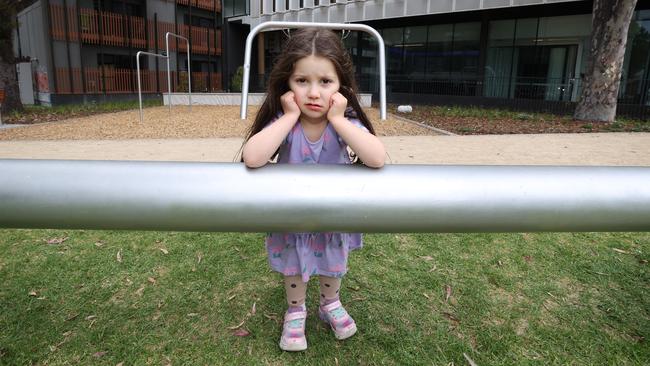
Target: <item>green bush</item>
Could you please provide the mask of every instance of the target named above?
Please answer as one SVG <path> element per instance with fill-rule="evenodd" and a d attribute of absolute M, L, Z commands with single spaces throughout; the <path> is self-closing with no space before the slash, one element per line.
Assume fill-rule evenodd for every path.
<path fill-rule="evenodd" d="M 231 90 L 234 92 L 241 92 L 242 88 L 243 80 L 243 66 L 239 66 L 236 71 L 231 80 Z"/>

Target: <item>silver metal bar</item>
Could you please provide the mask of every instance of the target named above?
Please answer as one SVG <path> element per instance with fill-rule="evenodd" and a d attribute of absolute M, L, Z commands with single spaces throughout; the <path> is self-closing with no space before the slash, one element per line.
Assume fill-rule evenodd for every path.
<path fill-rule="evenodd" d="M 142 101 L 141 90 L 140 63 L 139 58 L 141 54 L 157 57 L 163 58 L 167 58 L 169 63 L 169 57 L 164 55 L 147 52 L 143 51 L 139 51 L 136 55 L 137 76 L 138 92 L 139 99 L 140 119 L 140 123 L 143 123 L 143 112 Z M 168 69 L 168 78 L 169 76 L 169 67 Z"/>
<path fill-rule="evenodd" d="M 387 116 L 386 109 L 386 89 L 385 50 L 383 38 L 376 30 L 369 26 L 362 24 L 330 23 L 289 22 L 283 22 L 272 21 L 262 23 L 251 30 L 247 37 L 245 52 L 245 58 L 243 68 L 242 99 L 241 97 L 240 118 L 246 120 L 247 112 L 248 94 L 250 73 L 251 51 L 253 40 L 257 34 L 263 30 L 270 29 L 279 29 L 312 28 L 334 29 L 363 31 L 375 37 L 378 43 L 380 83 L 380 116 L 381 120 L 386 120 Z"/>
<path fill-rule="evenodd" d="M 271 165 L 258 169 L 248 169 L 241 163 L 223 163 L 39 160 L 0 160 L 0 228 L 45 228 L 263 232 L 274 231 L 305 232 L 316 231 L 385 232 L 520 232 L 543 231 L 650 231 L 650 167 L 466 166 L 389 165 L 377 170 L 361 166 L 315 165 Z"/>
<path fill-rule="evenodd" d="M 192 104 L 191 95 L 191 78 L 190 55 L 190 45 L 189 40 L 185 37 L 176 34 L 171 32 L 166 32 L 165 37 L 166 44 L 167 62 L 167 67 L 168 71 L 167 75 L 168 83 L 168 94 L 169 98 L 168 103 L 169 107 L 169 111 L 171 114 L 172 104 L 171 94 L 172 92 L 171 86 L 170 67 L 170 61 L 169 54 L 170 56 L 169 43 L 169 38 L 170 36 L 185 40 L 187 45 L 187 51 L 188 73 L 188 92 L 189 110 L 191 111 Z"/>

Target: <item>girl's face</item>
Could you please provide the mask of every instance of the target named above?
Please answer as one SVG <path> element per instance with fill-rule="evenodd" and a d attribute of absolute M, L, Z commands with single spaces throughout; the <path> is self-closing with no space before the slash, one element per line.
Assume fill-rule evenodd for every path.
<path fill-rule="evenodd" d="M 334 66 L 329 59 L 313 55 L 311 55 L 301 59 L 295 64 L 293 72 L 289 79 L 289 89 L 294 92 L 296 101 L 301 111 L 301 118 L 307 122 L 319 123 L 325 121 L 330 107 L 331 96 L 339 91 L 340 82 Z"/>

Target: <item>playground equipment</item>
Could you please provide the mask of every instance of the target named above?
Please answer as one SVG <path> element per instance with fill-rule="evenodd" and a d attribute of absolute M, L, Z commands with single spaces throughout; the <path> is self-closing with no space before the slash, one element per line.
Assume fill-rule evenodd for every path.
<path fill-rule="evenodd" d="M 359 166 L 321 165 L 271 165 L 257 169 L 247 169 L 243 164 L 221 163 L 36 160 L 0 160 L 0 228 L 47 228 L 265 232 L 274 231 L 304 232 L 321 231 L 380 232 L 521 232 L 546 231 L 650 231 L 650 167 L 466 166 L 389 165 L 377 170 Z"/>
<path fill-rule="evenodd" d="M 365 31 L 374 37 L 377 41 L 379 58 L 378 62 L 380 77 L 380 92 L 380 116 L 381 120 L 386 120 L 386 90 L 385 86 L 386 82 L 385 69 L 385 51 L 383 39 L 376 30 L 369 26 L 361 24 L 328 23 L 290 22 L 282 22 L 272 21 L 262 23 L 251 30 L 247 37 L 243 70 L 244 71 L 242 84 L 240 118 L 246 120 L 247 113 L 251 55 L 252 42 L 257 34 L 263 30 L 272 29 L 320 28 L 327 29 Z"/>
<path fill-rule="evenodd" d="M 189 40 L 182 36 L 169 32 L 165 33 L 166 49 L 166 54 L 158 54 L 142 51 L 137 52 L 136 58 L 138 93 L 139 100 L 140 120 L 141 124 L 143 121 L 143 114 L 141 88 L 140 67 L 140 55 L 147 55 L 166 59 L 167 67 L 168 98 L 169 112 L 171 116 L 172 102 L 171 95 L 172 91 L 171 87 L 171 83 L 169 41 L 170 36 L 178 38 L 186 41 L 187 49 L 188 79 L 188 93 L 189 103 L 188 103 L 190 111 L 192 106 L 191 93 L 191 80 L 190 47 Z"/>

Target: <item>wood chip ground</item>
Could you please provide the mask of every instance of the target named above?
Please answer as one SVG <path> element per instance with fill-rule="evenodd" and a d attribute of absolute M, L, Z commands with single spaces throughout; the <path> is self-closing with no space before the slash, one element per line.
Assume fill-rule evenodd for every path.
<path fill-rule="evenodd" d="M 91 116 L 0 130 L 0 140 L 116 140 L 139 139 L 182 139 L 228 137 L 243 137 L 257 111 L 257 107 L 248 107 L 248 119 L 243 121 L 239 119 L 239 106 L 193 106 L 191 112 L 187 106 L 174 106 L 170 116 L 168 107 L 154 107 L 144 109 L 144 123 L 139 122 L 139 110 L 133 110 L 95 115 Z M 370 108 L 365 110 L 371 120 L 378 136 L 433 135 L 437 136 L 438 132 L 396 118 L 389 114 L 387 121 L 380 121 L 378 109 Z"/>

